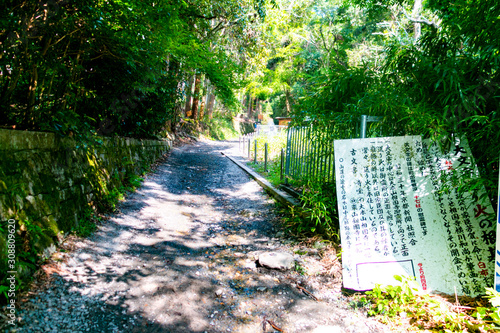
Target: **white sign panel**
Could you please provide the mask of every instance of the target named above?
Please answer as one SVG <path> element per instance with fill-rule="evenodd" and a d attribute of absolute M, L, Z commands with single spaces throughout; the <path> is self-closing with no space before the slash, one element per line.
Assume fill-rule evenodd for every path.
<path fill-rule="evenodd" d="M 349 289 L 362 290 L 372 289 L 376 284 L 394 284 L 394 275 L 414 276 L 424 290 L 432 290 L 452 294 L 456 292 L 473 296 L 484 293 L 484 288 L 493 283 L 495 239 L 493 210 L 483 191 L 476 195 L 469 193 L 459 193 L 451 186 L 453 177 L 460 177 L 463 172 L 478 175 L 466 142 L 457 140 L 451 152 L 445 155 L 441 154 L 436 146 L 430 146 L 418 136 L 398 137 L 345 140 L 335 141 L 335 162 L 342 247 L 343 251 L 342 258 L 344 286 Z M 448 193 L 440 193 L 447 186 L 451 188 Z"/>

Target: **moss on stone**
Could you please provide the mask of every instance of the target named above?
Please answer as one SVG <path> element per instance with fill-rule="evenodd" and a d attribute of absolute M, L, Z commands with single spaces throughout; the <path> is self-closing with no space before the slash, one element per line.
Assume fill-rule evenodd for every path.
<path fill-rule="evenodd" d="M 56 241 L 62 232 L 68 232 L 74 228 L 91 203 L 96 207 L 108 208 L 116 202 L 118 193 L 117 188 L 123 188 L 125 180 L 148 169 L 151 163 L 160 157 L 170 149 L 171 143 L 149 140 L 141 141 L 132 139 L 114 138 L 102 138 L 103 145 L 91 148 L 86 151 L 76 148 L 77 144 L 71 139 L 60 139 L 51 133 L 24 132 L 0 129 L 0 158 L 2 162 L 0 166 L 0 223 L 12 217 L 18 221 L 36 221 L 28 222 L 38 226 L 44 231 L 24 236 L 32 240 L 32 248 L 39 253 Z M 5 250 L 5 237 L 0 232 L 0 269 L 5 263 Z M 28 262 L 24 267 L 28 270 L 30 266 Z"/>

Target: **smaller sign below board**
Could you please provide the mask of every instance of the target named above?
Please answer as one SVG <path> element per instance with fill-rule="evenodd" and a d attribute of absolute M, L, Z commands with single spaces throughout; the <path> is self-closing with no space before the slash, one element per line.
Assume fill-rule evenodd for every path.
<path fill-rule="evenodd" d="M 340 224 L 344 288 L 359 290 L 370 290 L 377 284 L 395 284 L 394 275 L 415 277 L 423 290 L 431 290 L 451 294 L 455 293 L 473 296 L 484 293 L 484 288 L 493 285 L 495 250 L 495 220 L 492 207 L 483 189 L 476 193 L 459 193 L 453 183 L 457 177 L 476 177 L 478 173 L 466 140 L 457 139 L 450 153 L 442 154 L 437 146 L 421 140 L 419 136 L 339 140 L 335 141 L 335 160 L 337 195 Z"/>

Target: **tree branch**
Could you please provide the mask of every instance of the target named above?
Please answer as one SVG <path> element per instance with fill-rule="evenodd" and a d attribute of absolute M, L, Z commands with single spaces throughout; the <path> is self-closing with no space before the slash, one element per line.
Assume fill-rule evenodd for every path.
<path fill-rule="evenodd" d="M 403 9 L 403 12 L 406 18 L 410 21 L 414 23 L 426 24 L 426 25 L 434 27 L 435 29 L 439 29 L 439 26 L 437 22 L 427 20 L 421 17 L 419 18 L 414 18 L 410 17 Z"/>

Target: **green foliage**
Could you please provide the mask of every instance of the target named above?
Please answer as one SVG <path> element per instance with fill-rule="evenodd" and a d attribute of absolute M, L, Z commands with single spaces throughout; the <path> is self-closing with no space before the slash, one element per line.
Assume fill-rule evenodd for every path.
<path fill-rule="evenodd" d="M 279 186 L 281 182 L 281 149 L 286 148 L 286 132 L 282 131 L 273 135 L 268 135 L 267 133 L 263 133 L 255 138 L 257 141 L 257 163 L 253 163 L 254 159 L 252 158 L 250 163 L 247 163 L 275 186 Z M 267 170 L 264 170 L 265 148 L 266 142 L 268 145 L 268 153 Z M 255 156 L 255 146 L 252 140 L 251 149 L 251 156 Z"/>
<path fill-rule="evenodd" d="M 134 191 L 141 186 L 141 185 L 144 180 L 145 179 L 141 177 L 136 175 L 131 175 L 126 178 L 126 181 L 125 181 L 128 186 L 126 188 L 127 191 Z"/>
<path fill-rule="evenodd" d="M 281 178 L 281 165 L 279 160 L 268 160 L 267 170 L 268 171 L 264 170 L 264 163 L 260 162 L 255 163 L 253 162 L 249 162 L 248 165 L 252 167 L 256 171 L 268 180 L 272 185 L 277 187 L 282 183 Z"/>
<path fill-rule="evenodd" d="M 205 129 L 204 133 L 206 133 L 209 138 L 216 140 L 225 140 L 232 139 L 236 137 L 240 134 L 238 129 L 234 128 L 234 124 L 232 118 L 233 117 L 224 117 L 220 115 L 214 117 L 211 119 L 205 119 L 202 123 L 202 125 Z"/>
<path fill-rule="evenodd" d="M 473 317 L 462 312 L 456 312 L 445 303 L 437 299 L 433 298 L 428 294 L 420 292 L 414 279 L 408 277 L 394 276 L 398 283 L 397 285 L 392 285 L 382 286 L 377 284 L 373 290 L 366 292 L 366 298 L 362 297 L 362 301 L 368 301 L 372 303 L 371 307 L 368 312 L 369 315 L 378 316 L 385 321 L 394 323 L 401 322 L 406 322 L 407 326 L 409 321 L 412 325 L 422 329 L 447 332 L 484 332 L 493 329 L 492 325 L 483 320 L 487 311 L 483 308 L 479 308 Z"/>
<path fill-rule="evenodd" d="M 183 81 L 194 72 L 205 74 L 214 87 L 219 100 L 228 106 L 237 105 L 232 88 L 238 86 L 239 76 L 245 68 L 245 59 L 239 56 L 242 50 L 251 51 L 255 44 L 251 35 L 258 18 L 265 18 L 265 1 L 245 1 L 221 0 L 215 3 L 206 1 L 191 2 L 177 1 L 166 2 L 130 1 L 51 1 L 47 3 L 31 0 L 24 1 L 22 6 L 10 0 L 3 4 L 4 9 L 0 15 L 0 38 L 2 42 L 0 56 L 0 126 L 56 132 L 62 136 L 72 136 L 82 142 L 92 144 L 96 134 L 154 138 L 179 120 Z"/>
<path fill-rule="evenodd" d="M 500 6 L 496 0 L 481 0 L 473 3 L 467 0 L 459 0 L 451 5 L 445 1 L 415 2 L 395 0 L 338 0 L 293 2 L 284 0 L 268 11 L 270 18 L 261 28 L 261 37 L 266 49 L 257 54 L 251 67 L 246 92 L 255 96 L 266 90 L 274 115 L 293 115 L 295 125 L 334 126 L 336 130 L 333 140 L 357 137 L 359 119 L 362 114 L 383 117 L 383 121 L 370 126 L 367 136 L 421 135 L 438 143 L 446 149 L 454 135 L 464 135 L 468 140 L 477 163 L 481 177 L 477 180 L 462 178 L 456 186 L 464 190 L 484 185 L 495 208 L 498 189 L 498 153 L 500 149 L 500 118 L 497 111 L 500 107 L 500 42 L 498 32 L 500 28 Z"/>
<path fill-rule="evenodd" d="M 281 155 L 281 149 L 286 148 L 287 131 L 281 131 L 277 133 L 267 133 L 263 132 L 258 136 L 256 136 L 253 140 L 250 148 L 251 152 L 251 156 L 255 156 L 255 147 L 254 140 L 258 141 L 257 142 L 257 160 L 263 163 L 265 155 L 265 145 L 267 142 L 268 150 L 268 161 L 278 161 Z"/>
<path fill-rule="evenodd" d="M 308 229 L 313 233 L 323 234 L 329 239 L 340 241 L 338 215 L 336 214 L 337 208 L 337 203 L 335 187 L 335 183 L 325 183 L 321 184 L 317 182 L 309 182 L 304 188 L 301 198 L 303 204 L 302 209 L 306 217 L 302 218 L 303 224 L 299 225 L 299 229 Z"/>
<path fill-rule="evenodd" d="M 93 210 L 88 208 L 83 211 L 81 216 L 78 221 L 78 224 L 74 227 L 73 232 L 77 235 L 81 237 L 87 237 L 91 235 L 97 228 L 96 221 L 100 220 L 99 219 Z"/>
<path fill-rule="evenodd" d="M 127 192 L 132 192 L 136 190 L 140 186 L 144 179 L 138 175 L 132 174 L 127 174 L 124 179 L 120 186 L 114 186 L 108 191 L 102 193 L 99 197 L 98 201 L 95 203 L 97 207 L 99 212 L 115 211 L 118 203 L 124 200 Z"/>
<path fill-rule="evenodd" d="M 485 321 L 490 319 L 496 327 L 497 330 L 500 329 L 500 293 L 492 288 L 486 288 L 486 294 L 485 298 L 489 299 L 492 306 L 491 308 L 478 307 L 473 315 L 475 317 L 479 320 Z"/>
<path fill-rule="evenodd" d="M 368 298 L 374 302 L 374 306 L 368 313 L 372 315 L 382 314 L 391 317 L 398 315 L 405 310 L 407 305 L 415 303 L 418 289 L 415 281 L 407 277 L 395 276 L 393 277 L 401 284 L 396 286 L 388 285 L 384 287 L 378 285 L 371 291 L 366 292 Z M 420 308 L 418 314 L 421 315 Z"/>
<path fill-rule="evenodd" d="M 45 234 L 45 230 L 36 223 L 27 218 L 16 222 L 15 246 L 16 254 L 15 258 L 16 284 L 16 291 L 25 287 L 30 282 L 32 275 L 31 273 L 34 271 L 39 263 L 40 259 L 44 259 L 39 251 L 41 249 L 37 246 L 40 239 Z M 8 265 L 7 258 L 5 255 L 5 261 L 0 263 L 1 270 L 0 271 L 0 304 L 4 304 L 7 299 L 6 291 L 9 290 L 9 282 L 6 280 L 8 276 L 6 273 L 12 269 L 7 269 Z"/>
<path fill-rule="evenodd" d="M 306 275 L 307 274 L 307 270 L 303 267 L 302 267 L 298 261 L 295 261 L 294 264 L 294 272 L 295 270 L 298 274 L 302 275 Z"/>

